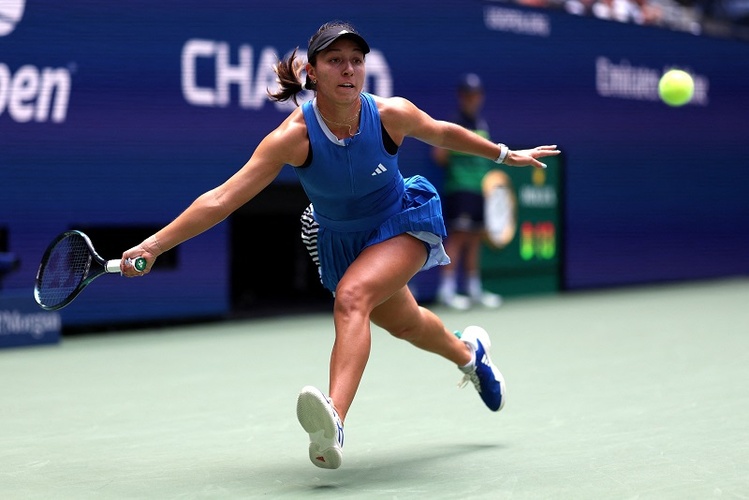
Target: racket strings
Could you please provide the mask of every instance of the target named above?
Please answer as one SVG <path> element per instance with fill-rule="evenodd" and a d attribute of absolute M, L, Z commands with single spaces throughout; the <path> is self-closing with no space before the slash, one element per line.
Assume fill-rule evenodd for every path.
<path fill-rule="evenodd" d="M 92 259 L 86 243 L 83 238 L 72 235 L 61 240 L 53 247 L 47 259 L 41 266 L 37 286 L 38 298 L 40 303 L 48 307 L 55 307 L 65 302 L 77 290 L 88 274 Z"/>

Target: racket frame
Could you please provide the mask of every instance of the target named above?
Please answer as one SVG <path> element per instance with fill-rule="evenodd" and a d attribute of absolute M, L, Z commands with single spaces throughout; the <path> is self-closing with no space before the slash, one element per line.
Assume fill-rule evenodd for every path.
<path fill-rule="evenodd" d="M 43 255 L 35 278 L 34 295 L 35 300 L 42 309 L 53 311 L 61 309 L 69 304 L 93 281 L 104 274 L 110 274 L 121 273 L 121 259 L 106 260 L 97 253 L 89 237 L 84 233 L 78 230 L 69 230 L 60 234 L 51 241 Z M 90 256 L 84 277 L 76 287 L 64 300 L 57 304 L 51 306 L 43 303 L 40 290 L 44 273 L 51 255 L 57 245 L 62 241 L 72 237 L 80 237 L 85 243 Z M 139 257 L 136 261 L 139 270 L 145 267 L 145 259 Z"/>

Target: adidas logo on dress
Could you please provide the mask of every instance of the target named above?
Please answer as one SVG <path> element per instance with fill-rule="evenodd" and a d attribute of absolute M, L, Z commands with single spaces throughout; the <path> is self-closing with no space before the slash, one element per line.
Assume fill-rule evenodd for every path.
<path fill-rule="evenodd" d="M 387 171 L 386 167 L 380 163 L 377 167 L 372 173 L 371 175 L 374 176 L 381 174 Z"/>

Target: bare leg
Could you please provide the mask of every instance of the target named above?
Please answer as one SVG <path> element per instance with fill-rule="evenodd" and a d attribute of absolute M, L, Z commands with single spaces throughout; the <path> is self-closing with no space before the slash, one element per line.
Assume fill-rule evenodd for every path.
<path fill-rule="evenodd" d="M 407 283 L 421 267 L 426 257 L 424 243 L 409 235 L 403 234 L 366 249 L 361 254 L 348 269 L 337 288 L 334 309 L 334 319 L 336 338 L 331 355 L 329 394 L 342 420 L 344 420 L 356 393 L 369 357 L 371 345 L 371 319 L 397 337 L 403 338 L 428 351 L 437 353 L 458 364 L 465 364 L 471 359 L 467 347 L 450 333 L 433 313 L 419 307 L 407 287 Z"/>
<path fill-rule="evenodd" d="M 373 322 L 388 331 L 391 335 L 409 342 L 420 349 L 437 354 L 458 365 L 464 365 L 471 360 L 471 356 L 464 343 L 445 327 L 441 319 L 431 311 L 420 306 L 416 302 L 408 287 L 404 287 L 395 294 L 391 299 L 377 307 L 372 315 Z"/>

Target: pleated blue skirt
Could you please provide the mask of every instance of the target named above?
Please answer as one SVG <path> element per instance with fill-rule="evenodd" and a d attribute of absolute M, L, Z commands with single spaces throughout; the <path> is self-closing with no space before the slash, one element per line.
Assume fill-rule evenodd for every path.
<path fill-rule="evenodd" d="M 446 234 L 440 199 L 436 189 L 426 178 L 417 175 L 404 179 L 405 189 L 402 201 L 402 210 L 388 218 L 376 228 L 362 231 L 337 231 L 322 227 L 318 229 L 317 242 L 321 281 L 328 290 L 334 292 L 338 283 L 350 265 L 364 249 L 403 233 L 408 233 L 423 241 L 427 250 L 425 261 L 421 270 L 429 269 L 435 266 L 448 264 L 450 260 L 445 252 L 442 241 Z"/>

